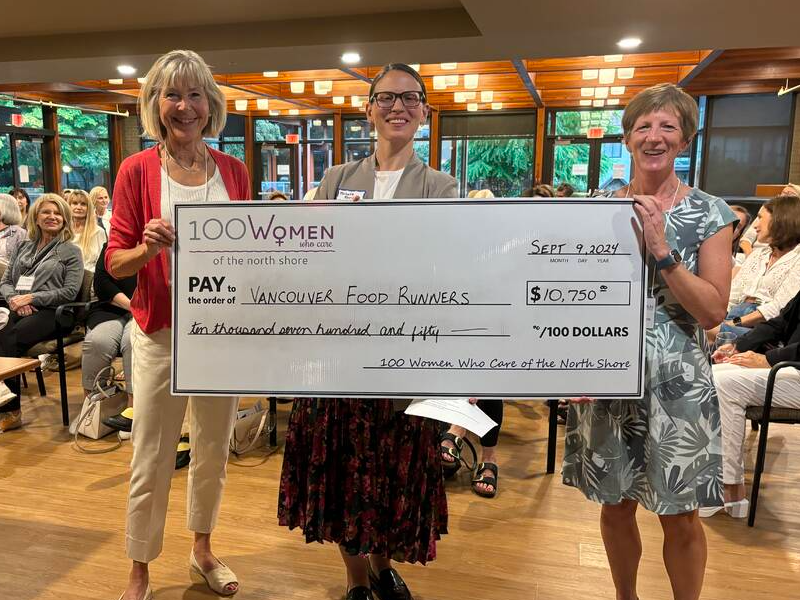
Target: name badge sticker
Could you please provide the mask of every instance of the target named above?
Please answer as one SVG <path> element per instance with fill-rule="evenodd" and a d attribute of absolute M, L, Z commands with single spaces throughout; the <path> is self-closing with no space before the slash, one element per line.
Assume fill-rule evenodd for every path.
<path fill-rule="evenodd" d="M 366 190 L 356 190 L 338 189 L 336 200 L 353 201 L 358 201 L 363 199 L 366 195 Z"/>
<path fill-rule="evenodd" d="M 646 329 L 651 329 L 654 327 L 655 321 L 656 299 L 652 297 L 648 296 L 646 299 L 645 318 Z"/>
<path fill-rule="evenodd" d="M 28 292 L 32 289 L 34 281 L 34 276 L 21 276 L 18 280 L 15 288 L 17 291 Z"/>

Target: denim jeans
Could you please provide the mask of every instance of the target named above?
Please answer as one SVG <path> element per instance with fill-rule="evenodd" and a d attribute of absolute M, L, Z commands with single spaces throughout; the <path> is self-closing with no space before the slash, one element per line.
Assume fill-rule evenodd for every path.
<path fill-rule="evenodd" d="M 757 310 L 758 306 L 756 303 L 742 302 L 732 307 L 726 317 L 726 321 L 733 319 L 735 317 L 742 317 Z M 752 329 L 751 327 L 730 325 L 724 322 L 720 325 L 720 332 L 730 332 L 735 333 L 737 337 L 749 333 Z"/>

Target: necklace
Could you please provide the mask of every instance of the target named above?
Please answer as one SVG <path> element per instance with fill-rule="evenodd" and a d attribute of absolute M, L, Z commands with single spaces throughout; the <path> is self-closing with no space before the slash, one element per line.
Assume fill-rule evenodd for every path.
<path fill-rule="evenodd" d="M 669 214 L 674 209 L 677 198 L 678 191 L 680 190 L 681 184 L 680 178 L 678 180 L 670 205 L 668 209 L 661 211 Z M 633 180 L 628 185 L 625 198 L 628 198 L 631 191 L 636 195 L 636 193 L 633 189 Z"/>
<path fill-rule="evenodd" d="M 191 167 L 187 167 L 182 164 L 173 156 L 169 152 L 164 144 L 164 151 L 166 159 L 170 160 L 183 170 L 190 173 L 195 173 L 199 171 L 199 166 L 198 168 L 194 168 L 196 161 L 196 157 L 194 157 L 190 166 Z M 206 154 L 204 148 L 203 154 L 206 159 Z"/>

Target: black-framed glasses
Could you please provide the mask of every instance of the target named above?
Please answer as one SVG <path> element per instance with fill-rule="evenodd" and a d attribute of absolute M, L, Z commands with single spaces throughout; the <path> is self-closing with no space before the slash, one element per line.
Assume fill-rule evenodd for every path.
<path fill-rule="evenodd" d="M 370 102 L 374 101 L 380 109 L 392 109 L 397 99 L 400 99 L 404 107 L 409 108 L 413 108 L 418 107 L 421 103 L 425 101 L 425 95 L 420 91 L 406 91 L 401 93 L 389 92 L 377 92 L 372 95 Z"/>

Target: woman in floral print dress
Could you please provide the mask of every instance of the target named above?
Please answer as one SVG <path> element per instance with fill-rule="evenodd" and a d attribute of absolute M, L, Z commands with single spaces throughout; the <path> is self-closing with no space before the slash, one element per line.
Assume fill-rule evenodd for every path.
<path fill-rule="evenodd" d="M 673 84 L 662 84 L 643 91 L 628 104 L 623 116 L 624 140 L 636 167 L 633 181 L 615 195 L 633 198 L 648 253 L 651 295 L 656 301 L 654 326 L 648 330 L 646 344 L 646 390 L 643 400 L 592 401 L 584 397 L 571 403 L 567 424 L 562 481 L 581 490 L 588 498 L 601 504 L 601 531 L 619 600 L 637 600 L 636 581 L 641 545 L 635 514 L 639 505 L 658 515 L 664 532 L 663 558 L 676 600 L 698 600 L 702 587 L 707 553 L 706 540 L 698 516 L 698 507 L 722 505 L 720 416 L 703 330 L 716 326 L 725 316 L 731 278 L 730 251 L 735 216 L 723 201 L 682 183 L 674 171 L 674 158 L 689 145 L 697 130 L 698 114 L 696 102 Z"/>

